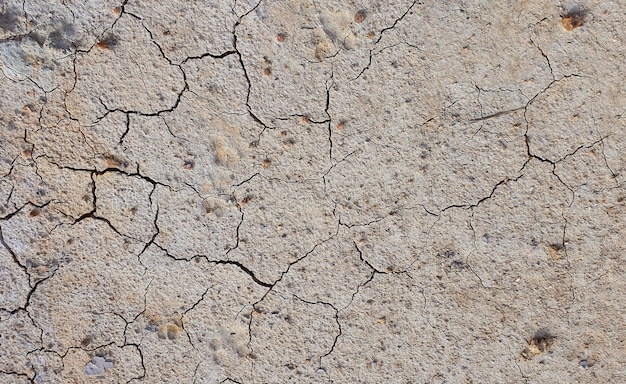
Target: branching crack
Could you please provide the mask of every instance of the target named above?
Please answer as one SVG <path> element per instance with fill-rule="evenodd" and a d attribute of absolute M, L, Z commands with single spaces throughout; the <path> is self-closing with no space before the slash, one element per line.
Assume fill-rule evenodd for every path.
<path fill-rule="evenodd" d="M 302 302 L 307 304 L 314 305 L 323 305 L 331 308 L 334 312 L 334 318 L 338 328 L 338 332 L 335 336 L 332 344 L 328 351 L 323 354 L 325 355 L 320 356 L 319 361 L 319 368 L 322 368 L 322 359 L 330 355 L 333 351 L 336 345 L 339 338 L 342 334 L 342 329 L 341 324 L 339 320 L 339 311 L 333 304 L 319 300 L 314 302 L 303 299 L 296 295 L 293 295 L 293 297 Z"/>

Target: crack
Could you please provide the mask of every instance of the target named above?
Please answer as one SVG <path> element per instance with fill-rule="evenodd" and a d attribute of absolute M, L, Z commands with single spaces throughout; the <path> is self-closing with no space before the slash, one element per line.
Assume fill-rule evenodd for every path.
<path fill-rule="evenodd" d="M 518 180 L 524 176 L 524 173 L 514 178 L 509 178 L 507 177 L 498 182 L 492 189 L 489 195 L 483 197 L 479 199 L 476 203 L 470 204 L 456 204 L 450 205 L 444 208 L 440 212 L 440 214 L 450 209 L 457 208 L 468 209 L 472 209 L 477 207 L 485 201 L 491 198 L 499 187 L 503 185 L 507 185 L 510 181 L 514 182 Z"/>
<path fill-rule="evenodd" d="M 369 261 L 364 258 L 361 250 L 358 246 L 356 242 L 353 242 L 355 248 L 359 255 L 360 260 L 370 268 L 372 272 L 366 281 L 358 285 L 356 289 L 353 293 L 350 301 L 343 309 L 348 308 L 352 303 L 355 297 L 358 293 L 361 287 L 365 286 L 373 280 L 376 274 L 383 274 L 386 272 L 380 271 L 373 266 Z"/>
<path fill-rule="evenodd" d="M 354 227 L 364 227 L 381 221 L 385 219 L 390 216 L 393 216 L 394 212 L 392 211 L 386 216 L 382 217 L 378 217 L 369 221 L 370 222 L 364 223 L 358 223 L 348 224 L 341 221 L 341 218 L 339 218 L 338 223 L 339 225 L 350 229 Z"/>
<path fill-rule="evenodd" d="M 256 143 L 258 144 L 263 133 L 268 129 L 273 129 L 265 123 L 254 113 L 250 104 L 250 98 L 252 86 L 252 83 L 248 74 L 245 64 L 243 60 L 243 56 L 239 50 L 237 45 L 238 43 L 237 28 L 241 23 L 246 16 L 257 9 L 263 0 L 259 0 L 257 4 L 244 14 L 240 16 L 235 24 L 234 24 L 232 32 L 233 36 L 233 45 L 234 51 L 237 57 L 244 74 L 247 84 L 247 91 L 245 103 L 249 116 L 257 123 L 262 126 L 262 130 L 259 134 Z"/>
<path fill-rule="evenodd" d="M 193 380 L 192 384 L 198 383 L 197 382 L 197 377 L 199 366 L 200 368 L 201 361 L 197 363 L 194 369 Z"/>
<path fill-rule="evenodd" d="M 272 288 L 274 284 L 265 282 L 256 277 L 255 273 L 240 262 L 232 260 L 210 259 L 208 256 L 199 254 L 193 256 L 189 259 L 183 258 L 178 258 L 170 254 L 168 250 L 164 247 L 156 242 L 152 243 L 164 252 L 167 256 L 176 261 L 187 262 L 197 259 L 205 259 L 208 263 L 218 265 L 232 265 L 238 267 L 242 271 L 248 275 L 249 275 L 252 280 L 259 285 L 268 288 Z"/>
<path fill-rule="evenodd" d="M 13 371 L 8 371 L 0 370 L 0 374 L 15 376 L 19 377 L 24 378 L 29 382 L 35 384 L 36 382 L 35 383 L 36 372 L 32 377 L 24 373 L 17 372 Z"/>
<path fill-rule="evenodd" d="M 240 228 L 243 223 L 245 214 L 242 205 L 238 202 L 234 194 L 230 197 L 234 200 L 238 210 L 240 212 L 241 216 L 240 220 L 236 228 L 235 238 L 236 242 L 234 246 L 230 247 L 227 251 L 225 255 L 227 257 L 230 252 L 238 248 L 239 247 L 240 239 Z"/>
<path fill-rule="evenodd" d="M 6 221 L 10 219 L 17 214 L 21 212 L 22 209 L 29 205 L 40 209 L 44 208 L 53 202 L 57 202 L 58 201 L 53 199 L 46 202 L 40 205 L 30 202 L 30 201 L 25 203 L 17 209 L 2 217 L 0 217 L 0 221 Z"/>
<path fill-rule="evenodd" d="M 531 44 L 538 49 L 541 54 L 545 59 L 550 70 L 551 76 L 553 81 L 555 81 L 556 80 L 551 63 L 548 56 L 547 55 L 539 45 L 530 37 Z M 537 23 L 536 24 L 536 25 L 540 23 L 546 19 L 543 19 Z"/>
<path fill-rule="evenodd" d="M 254 282 L 264 287 L 272 289 L 275 283 L 268 283 L 261 280 L 255 276 L 254 272 L 249 269 L 241 263 L 237 261 L 229 260 L 212 260 L 205 256 L 199 256 L 205 258 L 209 263 L 216 264 L 234 265 L 244 272 L 249 275 Z"/>
<path fill-rule="evenodd" d="M 128 343 L 123 346 L 130 346 L 134 347 L 137 351 L 139 355 L 142 368 L 142 373 L 140 376 L 131 378 L 127 382 L 127 384 L 135 380 L 142 380 L 145 378 L 147 370 L 146 370 L 143 353 L 141 349 L 139 344 L 133 343 Z"/>
<path fill-rule="evenodd" d="M 123 345 L 127 345 L 127 335 L 128 327 L 129 325 L 134 323 L 138 318 L 146 312 L 147 308 L 147 297 L 149 289 L 154 279 L 154 276 L 148 283 L 145 289 L 144 296 L 143 298 L 144 304 L 143 308 L 131 321 L 127 321 L 122 315 L 115 312 L 112 312 L 116 315 L 123 319 L 126 323 L 123 334 L 124 336 L 124 341 Z"/>
<path fill-rule="evenodd" d="M 93 168 L 83 168 L 68 166 L 64 166 L 57 164 L 54 160 L 50 158 L 46 155 L 41 155 L 46 157 L 48 161 L 58 167 L 59 169 L 63 169 L 80 172 L 90 172 L 93 181 L 93 176 L 100 176 L 110 172 L 114 173 L 118 173 L 130 177 L 137 177 L 155 186 L 157 185 L 165 187 L 172 191 L 176 192 L 176 190 L 171 186 L 162 182 L 155 180 L 148 176 L 141 174 L 138 168 L 136 172 L 130 172 L 117 168 L 110 167 L 100 170 Z"/>
<path fill-rule="evenodd" d="M 229 381 L 236 384 L 243 384 L 243 382 L 238 381 L 234 379 L 227 377 L 227 378 L 221 381 L 220 384 L 221 384 L 225 383 Z"/>
<path fill-rule="evenodd" d="M 378 39 L 373 44 L 377 44 L 382 38 L 385 32 L 386 32 L 396 27 L 397 24 L 404 19 L 404 18 L 412 9 L 418 2 L 419 1 L 415 0 L 413 2 L 408 8 L 400 17 L 395 20 L 391 26 L 383 28 L 380 32 Z M 421 5 L 421 2 L 418 3 Z"/>
<path fill-rule="evenodd" d="M 513 358 L 512 359 L 516 366 L 521 376 L 521 377 L 524 381 L 526 384 L 528 382 L 528 378 L 523 372 L 520 366 L 517 361 L 517 355 L 513 354 Z M 507 349 L 510 351 L 515 351 L 511 347 L 508 341 L 508 335 L 503 335 L 504 340 L 507 345 Z M 497 306 L 495 307 L 498 311 L 503 312 Z"/>
<path fill-rule="evenodd" d="M 97 215 L 97 204 L 96 185 L 96 181 L 94 177 L 96 173 L 95 171 L 91 173 L 91 181 L 93 204 L 93 209 L 90 211 L 74 219 L 72 226 L 88 218 L 101 221 L 107 224 L 111 230 L 120 236 L 125 237 L 130 237 L 123 234 L 111 223 L 109 219 Z"/>
<path fill-rule="evenodd" d="M 605 145 L 604 140 L 608 138 L 610 135 L 606 135 L 602 136 L 595 122 L 596 119 L 592 108 L 591 111 L 591 115 L 594 122 L 594 127 L 600 139 L 596 141 L 599 145 L 603 160 L 606 167 L 609 171 L 616 184 L 616 188 L 617 187 L 621 186 L 617 178 L 619 176 L 618 173 L 614 172 L 610 166 L 607 159 L 605 151 Z"/>
<path fill-rule="evenodd" d="M 259 284 L 269 288 L 262 296 L 261 298 L 252 304 L 252 310 L 249 317 L 248 324 L 248 332 L 249 334 L 247 346 L 250 350 L 252 355 L 254 351 L 251 345 L 252 339 L 252 325 L 253 317 L 254 313 L 258 311 L 257 305 L 260 304 L 289 271 L 293 265 L 298 263 L 310 255 L 319 246 L 332 239 L 337 236 L 338 232 L 338 227 L 337 232 L 326 239 L 314 245 L 311 250 L 307 252 L 302 256 L 294 261 L 290 262 L 286 269 L 282 272 L 278 279 L 271 283 Z M 229 263 L 225 261 L 221 263 Z M 244 268 L 242 265 L 240 268 Z"/>
<path fill-rule="evenodd" d="M 121 10 L 120 14 L 113 23 L 111 27 L 108 28 L 99 36 L 102 37 L 111 30 L 124 14 L 128 15 L 139 21 L 141 25 L 148 35 L 151 41 L 158 49 L 162 58 L 166 60 L 170 66 L 176 67 L 181 73 L 183 82 L 183 86 L 178 92 L 176 100 L 173 105 L 168 108 L 162 109 L 155 112 L 144 112 L 137 110 L 127 110 L 120 108 L 112 109 L 105 104 L 101 97 L 97 97 L 106 111 L 102 116 L 96 117 L 95 123 L 101 120 L 111 113 L 116 112 L 120 112 L 127 115 L 127 130 L 120 140 L 120 144 L 128 130 L 128 115 L 132 114 L 149 117 L 154 116 L 159 116 L 165 113 L 172 112 L 178 107 L 185 92 L 189 90 L 189 85 L 187 79 L 186 73 L 182 67 L 182 63 L 178 64 L 174 63 L 165 53 L 160 44 L 155 40 L 152 32 L 144 23 L 142 18 L 125 10 L 125 6 L 129 0 L 125 0 L 123 4 L 120 6 Z M 89 53 L 98 43 L 94 43 L 88 50 L 77 50 L 74 56 L 73 66 L 74 76 L 74 83 L 71 89 L 67 91 L 65 99 L 75 88 L 78 77 L 76 69 L 76 61 L 79 54 Z M 66 110 L 71 119 L 76 120 L 72 118 L 66 105 Z"/>
<path fill-rule="evenodd" d="M 8 312 L 11 314 L 14 314 L 21 310 L 26 312 L 34 325 L 34 322 L 28 311 L 30 305 L 30 301 L 33 295 L 39 286 L 39 285 L 52 278 L 56 273 L 61 266 L 57 266 L 52 272 L 52 273 L 45 277 L 38 280 L 32 285 L 29 284 L 31 288 L 28 293 L 24 305 Z"/>
<path fill-rule="evenodd" d="M 329 112 L 330 102 L 330 91 L 334 83 L 334 73 L 331 66 L 331 71 L 330 78 L 326 82 L 326 94 L 325 111 L 324 111 L 328 118 L 327 120 L 328 130 L 329 152 L 329 159 L 332 163 L 333 156 L 332 153 L 333 149 L 332 130 L 331 123 L 332 119 Z"/>
<path fill-rule="evenodd" d="M 418 49 L 416 50 L 423 51 L 422 49 L 417 46 L 407 42 L 404 41 L 385 46 L 377 51 L 374 49 L 369 49 L 369 53 L 368 62 L 359 73 L 356 77 L 349 80 L 354 81 L 360 78 L 371 66 L 373 57 L 379 55 L 386 50 L 397 47 L 401 45 L 405 45 L 411 48 Z"/>
<path fill-rule="evenodd" d="M 345 161 L 351 156 L 355 154 L 358 150 L 355 150 L 349 153 L 341 159 L 332 164 L 324 173 L 321 177 L 321 178 L 323 182 L 325 192 L 326 190 L 326 178 L 329 173 L 339 164 Z M 332 151 L 332 144 L 331 146 L 331 153 Z M 330 136 L 329 135 L 329 140 L 331 140 Z M 331 161 L 332 163 L 332 159 L 331 157 Z"/>
<path fill-rule="evenodd" d="M 329 350 L 319 357 L 318 369 L 322 369 L 322 359 L 330 355 L 333 351 L 336 345 L 339 338 L 342 334 L 342 329 L 341 324 L 339 320 L 339 311 L 333 304 L 319 300 L 314 302 L 303 299 L 298 296 L 294 294 L 293 297 L 302 302 L 307 304 L 314 305 L 318 305 L 320 304 L 331 308 L 334 312 L 334 318 L 338 328 L 338 332 L 335 336 L 332 344 Z"/>
<path fill-rule="evenodd" d="M 3 234 L 2 227 L 0 224 L 0 244 L 8 251 L 12 258 L 15 263 L 21 268 L 28 278 L 29 286 L 31 289 L 32 287 L 31 280 L 32 278 L 28 270 L 27 266 L 20 262 L 20 261 L 16 254 L 6 242 L 6 241 Z"/>
<path fill-rule="evenodd" d="M 118 142 L 118 145 L 122 145 L 124 140 L 124 139 L 129 132 L 130 128 L 130 117 L 129 113 L 125 113 L 125 130 L 121 136 Z M 100 102 L 103 104 L 104 104 L 101 99 L 100 98 Z"/>
<path fill-rule="evenodd" d="M 404 18 L 412 9 L 419 1 L 415 0 L 408 8 L 400 17 L 396 19 L 392 25 L 381 29 L 378 37 L 373 43 L 374 46 L 378 44 L 386 32 L 396 27 L 397 24 L 404 19 Z M 382 48 L 378 52 L 374 53 L 374 49 L 369 49 L 369 56 L 368 63 L 353 80 L 355 80 L 361 77 L 365 71 L 369 69 L 372 63 L 372 57 L 379 54 L 386 49 L 396 46 L 400 44 L 405 44 L 411 47 L 419 49 L 418 47 L 413 45 L 406 42 L 402 42 L 393 45 Z M 419 2 L 420 6 L 423 3 Z"/>
<path fill-rule="evenodd" d="M 471 271 L 476 277 L 483 288 L 490 289 L 504 289 L 502 288 L 497 286 L 485 285 L 484 281 L 468 261 L 470 256 L 471 256 L 472 252 L 470 252 L 467 256 L 465 262 L 465 264 Z"/>
<path fill-rule="evenodd" d="M 197 348 L 193 342 L 190 335 L 188 331 L 185 327 L 184 316 L 189 312 L 196 308 L 196 306 L 200 304 L 204 299 L 206 295 L 213 286 L 211 285 L 206 288 L 206 289 L 201 295 L 201 297 L 190 307 L 183 312 L 180 317 L 181 327 L 187 336 L 187 338 L 190 344 L 194 350 L 198 351 Z M 218 296 L 220 292 L 218 289 Z"/>
<path fill-rule="evenodd" d="M 191 60 L 199 60 L 203 59 L 207 57 L 210 57 L 214 59 L 221 59 L 227 57 L 231 55 L 236 55 L 237 51 L 233 50 L 229 50 L 224 52 L 220 54 L 213 54 L 209 52 L 196 56 L 189 56 L 184 59 L 180 64 L 182 65 Z"/>
<path fill-rule="evenodd" d="M 236 184 L 230 186 L 234 188 L 239 187 L 244 184 L 250 181 L 254 178 L 258 176 L 260 176 L 260 174 L 259 172 L 255 172 L 253 175 L 242 181 Z"/>
<path fill-rule="evenodd" d="M 152 237 L 151 238 L 145 245 L 141 251 L 137 256 L 137 258 L 139 262 L 144 268 L 144 276 L 147 271 L 147 267 L 142 263 L 141 257 L 150 246 L 150 245 L 155 244 L 155 240 L 156 238 L 160 233 L 160 229 L 158 225 L 159 210 L 160 208 L 158 204 L 157 203 L 155 217 L 153 223 L 156 230 Z"/>

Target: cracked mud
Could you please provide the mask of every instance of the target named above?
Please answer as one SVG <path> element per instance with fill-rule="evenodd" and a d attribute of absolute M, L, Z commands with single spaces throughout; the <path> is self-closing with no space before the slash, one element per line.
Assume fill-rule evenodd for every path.
<path fill-rule="evenodd" d="M 145 2 L 131 0 L 102 2 L 6 0 L 0 8 L 0 383 L 392 383 L 521 382 L 626 383 L 626 337 L 624 299 L 626 295 L 626 136 L 622 50 L 626 41 L 620 18 L 626 10 L 619 2 L 590 2 L 586 6 L 558 1 L 482 2 L 373 1 Z"/>

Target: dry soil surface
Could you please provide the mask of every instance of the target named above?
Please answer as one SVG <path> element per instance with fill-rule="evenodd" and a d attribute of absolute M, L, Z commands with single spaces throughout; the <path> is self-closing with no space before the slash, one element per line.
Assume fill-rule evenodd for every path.
<path fill-rule="evenodd" d="M 626 162 L 625 3 L 620 1 L 488 0 L 477 1 L 289 0 L 154 1 L 2 0 L 0 4 L 0 383 L 626 383 Z"/>

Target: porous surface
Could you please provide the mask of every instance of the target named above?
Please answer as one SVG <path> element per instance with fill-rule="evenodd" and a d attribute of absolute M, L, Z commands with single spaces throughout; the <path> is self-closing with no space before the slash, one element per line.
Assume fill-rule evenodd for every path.
<path fill-rule="evenodd" d="M 80 1 L 6 0 L 0 8 L 0 383 L 626 383 L 626 152 L 624 58 L 626 35 L 621 25 L 626 5 L 619 2 L 505 1 L 213 1 Z"/>

